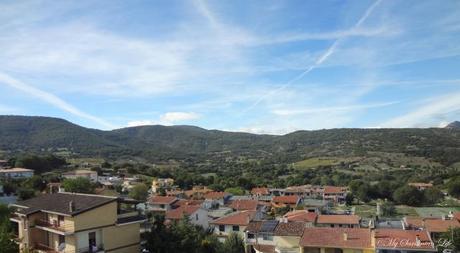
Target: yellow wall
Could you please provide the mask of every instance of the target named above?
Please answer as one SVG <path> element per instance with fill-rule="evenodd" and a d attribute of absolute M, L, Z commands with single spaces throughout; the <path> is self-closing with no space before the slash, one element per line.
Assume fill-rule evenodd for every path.
<path fill-rule="evenodd" d="M 73 217 L 74 224 L 75 228 L 75 231 L 77 231 L 94 228 L 102 226 L 111 225 L 116 223 L 117 217 L 117 202 L 114 201 L 110 203 L 83 213 Z"/>
<path fill-rule="evenodd" d="M 298 236 L 274 236 L 274 241 L 276 246 L 282 248 L 297 248 L 299 247 L 299 243 L 300 237 Z"/>
<path fill-rule="evenodd" d="M 114 226 L 108 227 L 103 229 L 103 241 L 104 247 L 106 251 L 110 251 L 112 249 L 125 246 L 136 243 L 139 244 L 140 242 L 140 226 L 139 222 L 138 223 L 120 226 Z M 133 252 L 132 250 L 128 252 Z"/>

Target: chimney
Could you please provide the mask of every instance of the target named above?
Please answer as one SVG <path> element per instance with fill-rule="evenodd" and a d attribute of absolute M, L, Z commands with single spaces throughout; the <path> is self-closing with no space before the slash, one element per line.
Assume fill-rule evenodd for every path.
<path fill-rule="evenodd" d="M 343 240 L 346 241 L 348 240 L 348 235 L 345 231 L 343 234 Z"/>
<path fill-rule="evenodd" d="M 421 241 L 419 235 L 416 235 L 416 246 L 419 247 L 421 246 Z"/>
<path fill-rule="evenodd" d="M 71 212 L 71 213 L 75 211 L 75 205 L 73 201 L 70 201 L 69 204 L 69 212 Z"/>

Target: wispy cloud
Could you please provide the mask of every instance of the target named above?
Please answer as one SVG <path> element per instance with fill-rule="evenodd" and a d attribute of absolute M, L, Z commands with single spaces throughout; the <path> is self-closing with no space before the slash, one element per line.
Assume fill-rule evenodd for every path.
<path fill-rule="evenodd" d="M 4 73 L 0 73 L 0 82 L 13 88 L 21 91 L 27 94 L 27 95 L 35 97 L 58 108 L 75 116 L 86 119 L 90 120 L 99 125 L 110 129 L 115 127 L 115 126 L 106 121 L 102 119 L 92 115 L 84 112 L 73 106 L 62 99 L 48 92 L 44 91 L 22 82 Z"/>
<path fill-rule="evenodd" d="M 283 116 L 300 115 L 305 114 L 326 113 L 343 112 L 347 112 L 366 109 L 376 108 L 390 106 L 400 102 L 387 102 L 385 103 L 364 104 L 352 105 L 325 107 L 310 108 L 302 109 L 278 109 L 271 111 L 276 115 Z"/>
<path fill-rule="evenodd" d="M 445 121 L 445 117 L 451 113 L 455 113 L 460 117 L 460 93 L 454 93 L 448 95 L 432 98 L 421 106 L 414 110 L 389 120 L 381 125 L 383 127 L 397 127 L 395 128 L 409 127 L 436 126 Z"/>
<path fill-rule="evenodd" d="M 346 37 L 338 37 L 332 44 L 324 53 L 320 55 L 318 59 L 311 65 L 306 69 L 298 75 L 291 79 L 287 82 L 271 92 L 263 95 L 258 99 L 251 105 L 243 111 L 243 114 L 251 110 L 268 97 L 272 96 L 276 94 L 280 91 L 286 88 L 297 81 L 303 78 L 313 70 L 318 67 L 327 59 L 332 55 L 338 46 L 342 39 Z M 368 8 L 364 14 L 353 27 L 353 29 L 357 29 L 369 16 L 375 8 L 382 0 L 377 0 Z"/>

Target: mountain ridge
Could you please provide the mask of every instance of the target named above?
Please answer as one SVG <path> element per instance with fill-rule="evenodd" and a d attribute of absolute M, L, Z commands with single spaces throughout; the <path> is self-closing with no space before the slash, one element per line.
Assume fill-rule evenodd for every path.
<path fill-rule="evenodd" d="M 411 155 L 428 157 L 449 164 L 460 160 L 460 129 L 432 128 L 371 129 L 349 128 L 314 130 L 302 130 L 282 135 L 265 135 L 237 132 L 229 132 L 218 130 L 208 130 L 200 127 L 184 125 L 176 126 L 166 126 L 158 125 L 129 127 L 106 131 L 83 127 L 63 119 L 50 117 L 36 116 L 13 116 L 0 116 L 0 149 L 10 153 L 27 152 L 51 152 L 64 149 L 75 155 L 82 156 L 96 156 L 113 159 L 121 157 L 140 157 L 150 160 L 179 159 L 187 159 L 191 157 L 206 157 L 215 153 L 224 152 L 237 156 L 242 154 L 252 157 L 257 157 L 277 154 L 294 159 L 307 156 L 327 156 L 336 155 L 345 156 L 362 155 L 368 152 L 376 151 L 381 152 L 398 152 Z"/>

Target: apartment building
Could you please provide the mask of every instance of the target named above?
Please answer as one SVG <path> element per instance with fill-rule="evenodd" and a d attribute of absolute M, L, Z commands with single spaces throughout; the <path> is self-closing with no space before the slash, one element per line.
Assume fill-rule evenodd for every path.
<path fill-rule="evenodd" d="M 40 253 L 85 253 L 106 252 L 121 253 L 138 253 L 140 246 L 140 224 L 145 221 L 144 217 L 140 216 L 136 209 L 138 202 L 114 197 L 108 197 L 96 195 L 68 193 L 57 193 L 43 195 L 10 205 L 16 209 L 10 220 L 17 224 L 16 230 L 21 253 L 30 250 Z"/>
<path fill-rule="evenodd" d="M 34 171 L 29 169 L 21 168 L 11 168 L 9 169 L 0 169 L 0 178 L 16 179 L 25 178 L 29 178 L 33 176 L 34 175 Z"/>
<path fill-rule="evenodd" d="M 151 189 L 153 193 L 157 193 L 161 190 L 159 189 L 166 189 L 164 190 L 170 189 L 173 187 L 174 183 L 174 179 L 170 178 L 156 178 L 152 180 L 152 184 Z"/>

